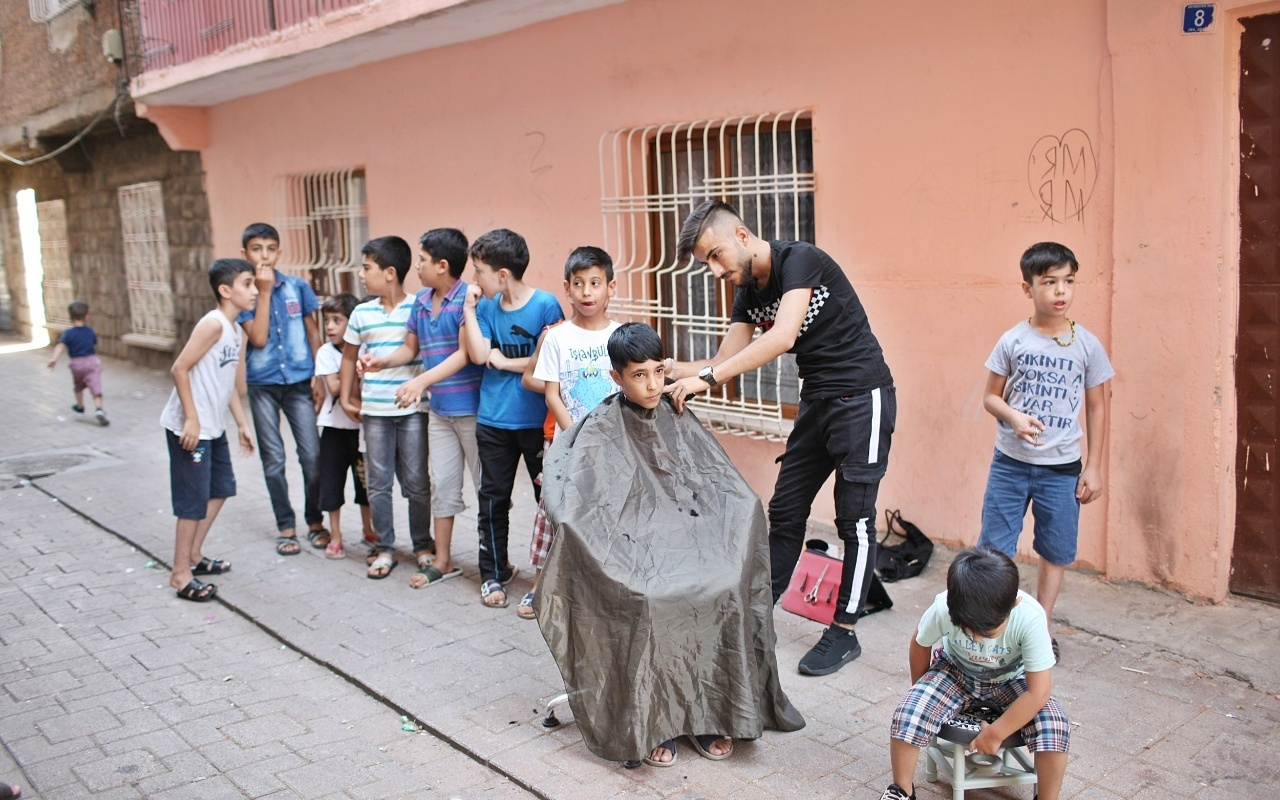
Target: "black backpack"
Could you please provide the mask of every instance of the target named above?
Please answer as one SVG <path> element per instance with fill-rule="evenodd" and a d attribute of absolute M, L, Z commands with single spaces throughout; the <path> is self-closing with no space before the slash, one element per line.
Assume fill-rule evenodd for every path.
<path fill-rule="evenodd" d="M 934 547 L 930 539 L 914 524 L 902 518 L 899 510 L 885 510 L 886 523 L 884 539 L 880 539 L 877 558 L 876 571 L 882 581 L 892 582 L 919 575 L 924 569 L 931 557 Z M 885 544 L 893 533 L 904 537 L 904 541 L 897 545 Z"/>

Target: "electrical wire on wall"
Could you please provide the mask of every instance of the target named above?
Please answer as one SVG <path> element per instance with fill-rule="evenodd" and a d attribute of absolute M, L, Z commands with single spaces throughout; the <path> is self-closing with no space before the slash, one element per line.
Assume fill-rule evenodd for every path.
<path fill-rule="evenodd" d="M 31 166 L 54 158 L 76 145 L 93 131 L 93 130 L 109 112 L 114 112 L 118 127 L 120 125 L 119 114 L 119 107 L 127 92 L 127 82 L 122 75 L 117 79 L 115 95 L 110 105 L 102 109 L 87 125 L 68 141 L 54 150 L 31 159 L 17 159 L 0 151 L 0 159 L 17 166 L 24 167 Z"/>

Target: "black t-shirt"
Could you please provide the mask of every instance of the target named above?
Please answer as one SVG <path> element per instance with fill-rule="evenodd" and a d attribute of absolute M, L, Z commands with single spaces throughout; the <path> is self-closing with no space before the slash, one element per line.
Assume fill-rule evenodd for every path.
<path fill-rule="evenodd" d="M 866 392 L 876 388 L 892 386 L 892 377 L 879 344 L 871 330 L 865 310 L 844 272 L 825 252 L 808 243 L 791 241 L 771 241 L 772 267 L 767 285 L 760 291 L 750 284 L 736 290 L 730 322 L 746 322 L 766 331 L 773 327 L 783 294 L 794 289 L 809 288 L 813 290 L 809 308 L 791 352 L 796 356 L 799 375 L 803 382 L 801 399 L 822 399 Z"/>

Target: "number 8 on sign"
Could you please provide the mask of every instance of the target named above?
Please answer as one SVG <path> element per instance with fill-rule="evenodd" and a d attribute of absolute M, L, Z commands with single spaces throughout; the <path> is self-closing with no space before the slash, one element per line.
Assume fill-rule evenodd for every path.
<path fill-rule="evenodd" d="M 1184 33 L 1204 33 L 1213 25 L 1216 4 L 1210 3 L 1198 3 L 1196 4 L 1188 4 L 1184 7 L 1183 26 Z"/>

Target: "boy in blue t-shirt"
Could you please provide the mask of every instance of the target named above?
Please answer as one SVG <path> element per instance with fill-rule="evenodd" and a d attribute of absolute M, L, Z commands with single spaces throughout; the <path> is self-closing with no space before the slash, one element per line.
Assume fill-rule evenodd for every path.
<path fill-rule="evenodd" d="M 103 405 L 103 393 L 101 385 L 101 364 L 96 352 L 97 336 L 93 328 L 87 325 L 88 305 L 82 301 L 74 301 L 68 307 L 68 313 L 73 325 L 62 333 L 47 366 L 51 369 L 55 367 L 62 353 L 66 352 L 69 357 L 69 367 L 73 377 L 73 389 L 75 401 L 71 409 L 79 416 L 84 416 L 83 393 L 87 388 L 94 400 L 96 421 L 101 427 L 109 424 Z"/>
<path fill-rule="evenodd" d="M 1070 736 L 1069 720 L 1052 694 L 1053 657 L 1043 608 L 1029 595 L 1019 590 L 1019 570 L 1009 557 L 992 548 L 978 547 L 959 552 L 947 571 L 947 590 L 937 595 L 921 619 L 909 647 L 909 665 L 913 686 L 896 707 L 889 731 L 893 782 L 884 790 L 880 800 L 914 800 L 914 774 L 919 752 L 946 722 L 968 709 L 986 707 L 1000 716 L 983 723 L 969 750 L 996 756 L 1004 740 L 1019 730 L 1035 760 L 1038 796 L 1044 800 L 1057 800 L 1064 777 Z"/>
<path fill-rule="evenodd" d="M 417 294 L 404 329 L 404 343 L 394 352 L 384 356 L 366 355 L 362 359 L 367 374 L 407 364 L 420 357 L 426 371 L 401 385 L 396 392 L 397 404 L 403 407 L 418 403 L 424 392 L 430 391 L 428 418 L 429 466 L 436 547 L 433 559 L 422 562 L 409 584 L 414 588 L 430 586 L 461 573 L 451 560 L 451 542 L 455 516 L 464 510 L 463 491 L 464 469 L 470 468 L 475 485 L 480 485 L 475 429 L 483 367 L 471 362 L 462 346 L 463 302 L 469 284 L 460 280 L 467 261 L 468 243 L 463 232 L 448 227 L 429 231 L 419 239 L 418 278 L 425 288 Z"/>
<path fill-rule="evenodd" d="M 292 431 L 304 480 L 304 517 L 309 529 L 308 539 L 315 548 L 323 549 L 330 543 L 319 507 L 319 439 L 316 414 L 317 400 L 322 398 L 318 384 L 313 387 L 315 353 L 322 343 L 315 315 L 320 306 L 310 285 L 300 278 L 283 274 L 274 269 L 280 255 L 280 237 L 275 228 L 263 222 L 249 225 L 242 234 L 242 257 L 255 265 L 255 282 L 259 291 L 255 307 L 240 314 L 237 320 L 249 337 L 244 366 L 252 419 L 258 440 L 264 475 L 277 526 L 276 552 L 284 557 L 300 553 L 296 535 L 296 518 L 286 481 L 284 442 L 280 434 L 280 416 L 282 411 Z"/>
<path fill-rule="evenodd" d="M 531 480 L 542 471 L 543 425 L 548 411 L 544 397 L 523 387 L 521 378 L 544 327 L 565 319 L 558 301 L 550 293 L 527 286 L 522 279 L 530 259 L 525 239 L 511 230 L 499 229 L 482 235 L 472 244 L 470 253 L 475 267 L 476 283 L 468 287 L 465 298 L 463 335 L 471 361 L 486 366 L 481 385 L 476 430 L 478 458 L 481 465 L 478 518 L 482 602 L 489 607 L 507 607 L 508 599 L 503 587 L 516 574 L 508 559 L 509 507 L 516 472 L 522 455 Z M 540 487 L 534 484 L 535 497 L 540 497 Z"/>

